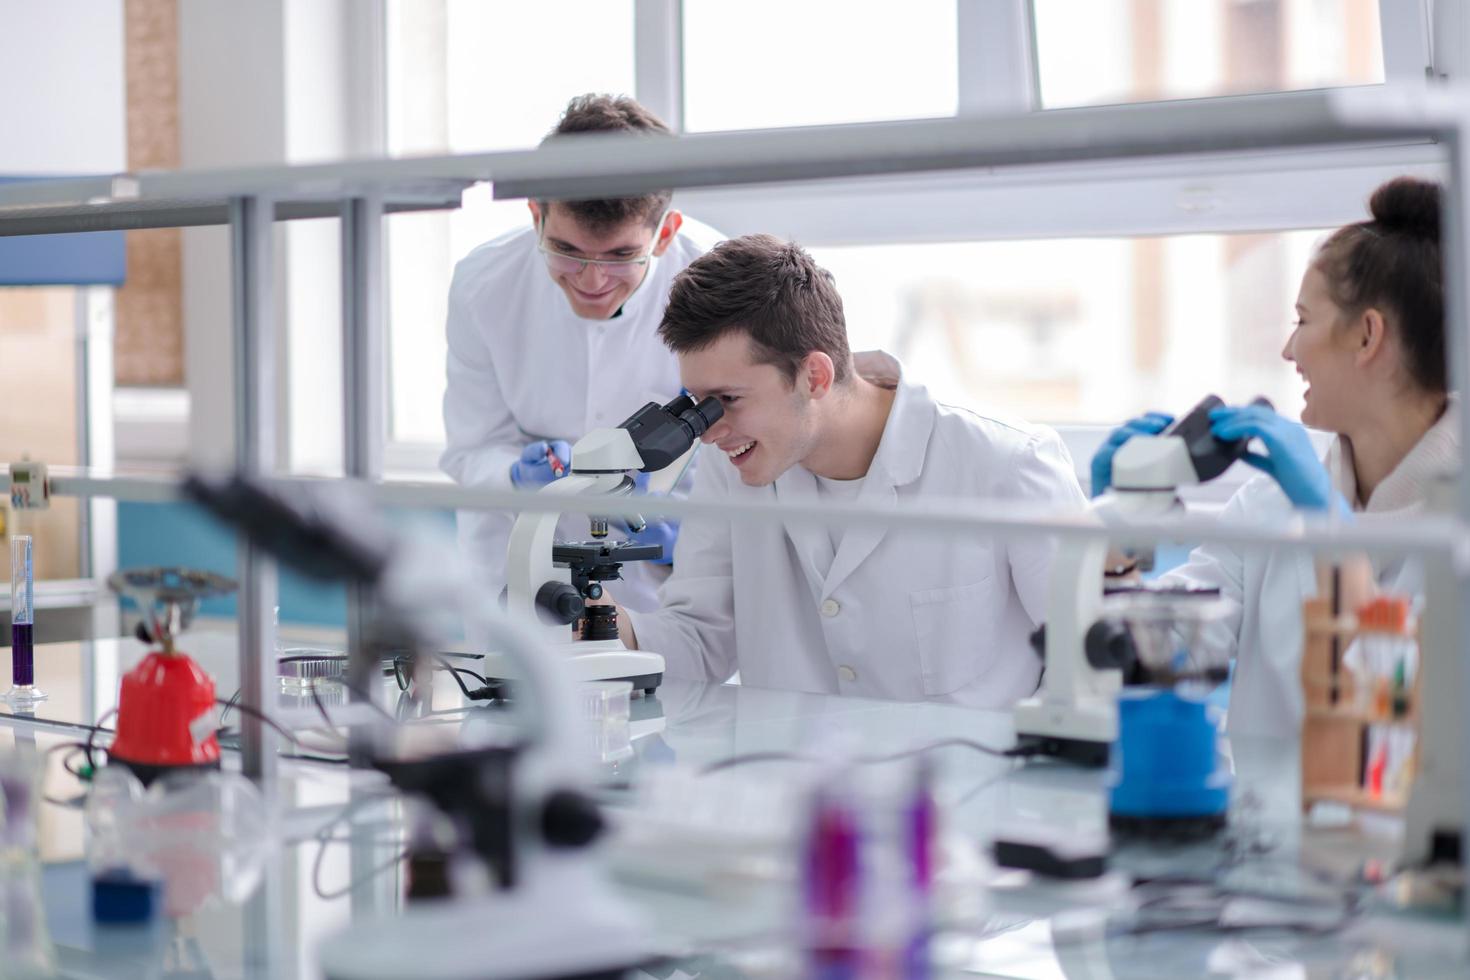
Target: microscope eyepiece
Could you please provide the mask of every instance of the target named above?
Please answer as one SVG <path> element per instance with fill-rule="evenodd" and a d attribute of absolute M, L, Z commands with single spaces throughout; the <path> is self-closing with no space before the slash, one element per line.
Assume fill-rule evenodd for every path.
<path fill-rule="evenodd" d="M 713 395 L 696 404 L 687 396 L 681 396 L 672 403 L 667 408 L 689 427 L 693 439 L 698 439 L 712 425 L 723 416 L 723 406 Z M 673 406 L 680 401 L 687 403 L 687 407 L 682 407 L 676 410 Z"/>
<path fill-rule="evenodd" d="M 621 425 L 630 435 L 643 463 L 641 470 L 651 472 L 663 469 L 684 454 L 723 414 L 723 406 L 716 397 L 709 397 L 696 404 L 689 395 L 680 395 L 663 406 L 651 401 Z"/>

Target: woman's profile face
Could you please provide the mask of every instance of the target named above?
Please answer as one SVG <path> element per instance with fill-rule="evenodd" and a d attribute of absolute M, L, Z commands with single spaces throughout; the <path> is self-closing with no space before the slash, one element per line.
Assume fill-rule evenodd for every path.
<path fill-rule="evenodd" d="M 1308 426 L 1326 431 L 1341 432 L 1348 428 L 1349 421 L 1363 410 L 1361 384 L 1355 362 L 1355 352 L 1343 311 L 1331 298 L 1326 275 L 1313 263 L 1304 275 L 1297 300 L 1294 328 L 1282 352 L 1284 358 L 1292 362 L 1307 385 L 1302 420 Z"/>

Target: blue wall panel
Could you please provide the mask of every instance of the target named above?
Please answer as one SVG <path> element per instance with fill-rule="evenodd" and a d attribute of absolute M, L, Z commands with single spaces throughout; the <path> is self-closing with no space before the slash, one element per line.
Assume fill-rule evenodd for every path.
<path fill-rule="evenodd" d="M 150 503 L 118 502 L 118 561 L 121 568 L 169 565 L 179 565 L 211 571 L 234 578 L 238 573 L 235 534 L 194 505 L 182 503 Z M 345 590 L 341 585 L 321 583 L 282 569 L 279 583 L 280 618 L 283 623 L 337 627 L 345 626 Z M 201 609 L 204 615 L 234 616 L 236 608 L 234 596 L 208 600 Z M 430 519 L 452 534 L 453 514 L 446 512 L 432 512 Z M 389 512 L 389 520 L 398 523 L 406 516 Z M 412 511 L 413 518 L 421 518 L 426 512 Z"/>
<path fill-rule="evenodd" d="M 124 281 L 126 265 L 124 232 L 90 232 L 73 234 L 0 237 L 0 286 L 27 285 L 121 285 Z M 0 177 L 0 183 L 36 178 Z"/>

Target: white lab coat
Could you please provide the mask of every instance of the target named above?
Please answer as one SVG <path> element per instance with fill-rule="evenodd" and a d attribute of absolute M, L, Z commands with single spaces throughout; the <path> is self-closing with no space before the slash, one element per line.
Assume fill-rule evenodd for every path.
<path fill-rule="evenodd" d="M 827 527 L 797 524 L 733 527 L 726 522 L 689 519 L 682 527 L 673 574 L 659 593 L 664 606 L 657 612 L 629 612 L 641 648 L 664 654 L 668 676 L 725 681 L 738 670 L 743 683 L 766 687 L 905 700 L 934 700 L 981 707 L 1006 707 L 1036 689 L 1040 665 L 1027 636 L 1043 619 L 1054 541 L 1009 542 L 971 535 L 946 538 L 871 528 L 845 529 L 834 557 Z M 900 365 L 886 353 L 858 354 L 858 373 L 897 386 L 896 397 L 858 501 L 871 507 L 934 498 L 1054 501 L 1061 510 L 1086 506 L 1065 446 L 1051 430 L 1017 426 L 937 403 L 923 387 L 901 378 Z M 814 503 L 820 500 L 815 475 L 797 465 L 767 487 L 747 487 L 726 457 L 707 454 L 690 498 Z"/>
<path fill-rule="evenodd" d="M 1159 584 L 1220 589 L 1231 610 L 1225 619 L 1209 628 L 1208 642 L 1213 648 L 1228 650 L 1236 660 L 1227 718 L 1232 735 L 1294 736 L 1299 730 L 1304 710 L 1300 671 L 1303 634 L 1302 603 L 1318 594 L 1313 555 L 1301 550 L 1241 551 L 1228 545 L 1210 544 L 1194 548 L 1185 564 L 1160 576 Z M 1450 408 L 1378 487 L 1365 507 L 1359 504 L 1349 442 L 1340 438 L 1331 445 L 1324 460 L 1336 486 L 1357 510 L 1384 515 L 1409 514 L 1423 509 L 1431 481 L 1459 464 L 1459 442 L 1454 408 Z M 1243 523 L 1289 522 L 1295 518 L 1293 506 L 1273 479 L 1263 474 L 1253 478 L 1234 494 L 1219 519 Z M 1416 561 L 1372 559 L 1378 586 L 1385 591 L 1413 596 L 1423 595 L 1423 566 Z"/>
<path fill-rule="evenodd" d="M 529 441 L 560 438 L 572 443 L 594 428 L 617 425 L 648 401 L 666 402 L 681 391 L 677 360 L 656 335 L 673 277 L 723 237 L 708 227 L 686 217 L 680 231 L 618 316 L 604 322 L 576 317 L 562 291 L 548 274 L 533 227 L 511 232 L 476 248 L 457 264 L 449 295 L 447 327 L 447 386 L 444 403 L 447 445 L 440 466 L 460 485 L 510 489 L 509 470 Z M 461 549 L 472 563 L 490 601 L 496 601 L 505 583 L 504 563 L 513 516 L 502 512 L 460 511 L 457 522 Z M 609 593 L 631 608 L 655 608 L 657 586 L 667 574 L 667 567 L 639 561 L 623 567 L 624 581 L 609 588 Z M 586 539 L 587 518 L 567 517 L 559 526 L 558 538 Z"/>

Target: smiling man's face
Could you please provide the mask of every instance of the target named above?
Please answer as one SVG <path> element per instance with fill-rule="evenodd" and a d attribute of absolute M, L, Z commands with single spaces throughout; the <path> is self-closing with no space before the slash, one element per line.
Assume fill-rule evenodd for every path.
<path fill-rule="evenodd" d="M 706 348 L 678 354 L 682 384 L 698 400 L 714 395 L 724 407 L 724 415 L 702 436 L 702 442 L 715 444 L 731 460 L 746 485 L 766 486 L 809 455 L 816 438 L 816 417 L 811 399 L 801 391 L 801 374 L 793 384 L 778 366 L 757 361 L 752 355 L 750 338 L 739 330 L 727 332 Z"/>
<path fill-rule="evenodd" d="M 530 209 L 537 226 L 548 272 L 567 297 L 574 313 L 581 318 L 599 320 L 611 318 L 642 283 L 651 263 L 637 260 L 664 254 L 681 222 L 678 213 L 671 210 L 658 227 L 636 218 L 611 228 L 591 230 L 564 207 L 551 203 L 544 208 L 530 201 Z M 579 261 L 587 259 L 605 260 L 608 264 Z"/>

